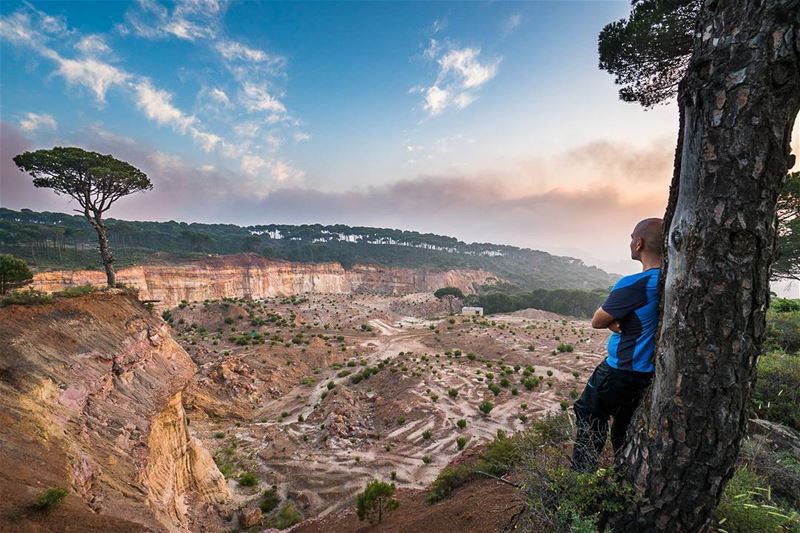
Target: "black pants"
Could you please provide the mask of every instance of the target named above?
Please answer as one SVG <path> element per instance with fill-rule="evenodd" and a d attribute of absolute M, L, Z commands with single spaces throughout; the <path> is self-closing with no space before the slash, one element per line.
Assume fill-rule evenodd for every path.
<path fill-rule="evenodd" d="M 653 374 L 619 370 L 612 367 L 604 360 L 593 372 L 582 394 L 573 406 L 576 416 L 577 433 L 572 458 L 572 469 L 583 472 L 594 472 L 597 468 L 598 457 L 606 442 L 609 418 L 614 417 L 611 429 L 611 439 L 615 454 L 623 446 L 627 430 L 632 417 L 652 379 Z"/>

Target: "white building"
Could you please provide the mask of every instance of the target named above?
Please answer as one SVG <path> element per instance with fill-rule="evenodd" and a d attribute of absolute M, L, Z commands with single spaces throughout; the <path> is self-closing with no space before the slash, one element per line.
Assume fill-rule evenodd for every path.
<path fill-rule="evenodd" d="M 462 315 L 475 316 L 483 316 L 483 307 L 465 307 L 467 306 L 463 307 L 461 311 Z"/>

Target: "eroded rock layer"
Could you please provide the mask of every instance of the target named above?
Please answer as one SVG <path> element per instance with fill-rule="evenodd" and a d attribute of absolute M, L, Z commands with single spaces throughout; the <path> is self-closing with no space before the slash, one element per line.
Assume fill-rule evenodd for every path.
<path fill-rule="evenodd" d="M 81 297 L 57 300 L 51 304 L 32 306 L 9 306 L 0 310 L 0 410 L 3 419 L 0 442 L 0 506 L 6 507 L 3 517 L 17 515 L 15 526 L 27 531 L 53 531 L 52 520 L 68 518 L 72 524 L 80 523 L 83 531 L 183 531 L 191 529 L 193 511 L 224 501 L 229 494 L 223 477 L 201 443 L 189 435 L 180 394 L 197 369 L 185 351 L 171 338 L 167 326 L 133 297 L 113 290 Z M 26 508 L 44 488 L 65 487 L 70 494 L 54 514 L 27 512 Z"/>
<path fill-rule="evenodd" d="M 256 298 L 292 296 L 311 292 L 329 294 L 370 293 L 398 295 L 431 291 L 447 286 L 457 287 L 466 293 L 474 292 L 476 286 L 493 280 L 493 274 L 480 270 L 458 269 L 438 271 L 424 269 L 392 268 L 373 265 L 355 265 L 347 270 L 338 263 L 298 263 L 271 260 L 254 254 L 241 254 L 232 256 L 215 256 L 195 261 L 177 264 L 164 264 L 150 263 L 117 270 L 117 281 L 139 289 L 141 299 L 159 300 L 162 306 L 173 307 L 182 300 L 191 301 L 213 300 L 228 297 L 249 297 Z M 105 272 L 92 270 L 42 272 L 35 275 L 33 287 L 48 292 L 58 291 L 71 286 L 90 284 L 100 286 L 105 285 Z"/>

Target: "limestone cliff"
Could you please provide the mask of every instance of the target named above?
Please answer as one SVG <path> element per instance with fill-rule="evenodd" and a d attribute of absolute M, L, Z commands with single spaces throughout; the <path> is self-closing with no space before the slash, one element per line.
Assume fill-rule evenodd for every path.
<path fill-rule="evenodd" d="M 55 514 L 23 516 L 14 527 L 28 531 L 61 530 L 49 520 L 69 520 L 76 531 L 184 531 L 190 528 L 194 506 L 198 508 L 226 500 L 228 494 L 224 479 L 202 444 L 189 435 L 180 394 L 197 369 L 187 354 L 170 336 L 167 326 L 132 297 L 113 290 L 41 305 L 0 308 L 0 411 L 2 418 L 0 445 L 0 504 L 2 516 L 31 502 L 42 489 L 57 486 L 67 488 L 70 494 Z"/>
<path fill-rule="evenodd" d="M 172 307 L 184 300 L 191 301 L 229 297 L 247 297 L 258 298 L 291 296 L 310 292 L 336 294 L 367 292 L 396 295 L 432 291 L 445 286 L 456 286 L 466 293 L 474 292 L 476 286 L 491 280 L 494 276 L 487 271 L 462 269 L 438 271 L 424 269 L 394 268 L 371 265 L 355 265 L 347 270 L 338 263 L 297 263 L 272 260 L 253 254 L 242 254 L 231 256 L 213 256 L 200 260 L 176 264 L 151 263 L 119 269 L 116 281 L 138 288 L 141 299 L 159 300 L 163 306 Z M 101 286 L 105 283 L 105 275 L 102 271 L 79 270 L 36 273 L 32 287 L 49 292 L 58 291 L 70 286 L 89 284 Z"/>

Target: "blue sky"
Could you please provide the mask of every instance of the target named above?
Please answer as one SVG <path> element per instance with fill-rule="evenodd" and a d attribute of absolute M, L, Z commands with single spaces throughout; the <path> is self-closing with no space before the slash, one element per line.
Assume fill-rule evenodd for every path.
<path fill-rule="evenodd" d="M 178 2 L 3 2 L 0 6 L 0 111 L 2 146 L 0 202 L 6 207 L 70 211 L 72 205 L 48 191 L 35 189 L 10 160 L 18 151 L 69 144 L 116 155 L 147 171 L 155 190 L 119 201 L 109 214 L 118 218 L 238 223 L 341 223 L 381 226 L 449 234 L 465 240 L 516 244 L 579 257 L 617 272 L 637 270 L 626 257 L 629 230 L 639 218 L 663 214 L 674 146 L 677 113 L 673 104 L 648 111 L 618 100 L 612 77 L 597 68 L 596 36 L 604 24 L 628 15 L 628 2 L 236 2 L 195 0 Z"/>

